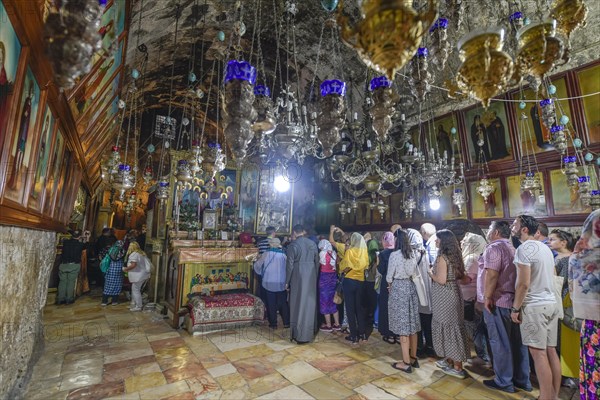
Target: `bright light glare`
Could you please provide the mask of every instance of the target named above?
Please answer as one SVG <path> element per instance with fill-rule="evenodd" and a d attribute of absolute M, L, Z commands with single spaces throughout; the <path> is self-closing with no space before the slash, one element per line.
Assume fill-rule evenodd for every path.
<path fill-rule="evenodd" d="M 440 209 L 440 202 L 439 198 L 431 198 L 429 202 L 430 209 L 435 211 Z"/>
<path fill-rule="evenodd" d="M 290 183 L 282 176 L 277 176 L 274 180 L 274 185 L 275 189 L 279 192 L 287 192 L 290 188 Z"/>

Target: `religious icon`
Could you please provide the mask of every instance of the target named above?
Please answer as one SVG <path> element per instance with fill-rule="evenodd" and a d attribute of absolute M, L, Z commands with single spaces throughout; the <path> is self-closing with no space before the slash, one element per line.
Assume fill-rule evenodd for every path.
<path fill-rule="evenodd" d="M 31 168 L 32 154 L 34 150 L 33 145 L 36 141 L 38 137 L 34 137 L 40 99 L 40 89 L 30 68 L 27 68 L 25 79 L 16 117 L 13 133 L 13 138 L 7 166 L 7 178 L 5 190 L 5 197 L 13 201 L 20 203 L 24 205 L 25 194 L 28 172 Z"/>
<path fill-rule="evenodd" d="M 50 153 L 52 135 L 55 121 L 51 112 L 50 108 L 46 105 L 45 115 L 43 119 L 43 122 L 38 153 L 36 172 L 34 178 L 34 182 L 32 186 L 30 196 L 31 198 L 28 206 L 35 209 L 39 209 L 41 206 L 41 198 L 48 174 L 48 160 Z"/>
<path fill-rule="evenodd" d="M 21 52 L 21 46 L 17 36 L 11 24 L 6 11 L 2 2 L 0 2 L 0 96 L 0 146 L 5 135 L 6 124 L 8 120 L 8 115 L 11 109 L 10 105 L 14 87 L 18 66 L 19 57 Z"/>
<path fill-rule="evenodd" d="M 464 117 L 467 130 L 470 132 L 470 140 L 467 140 L 472 163 L 478 163 L 483 162 L 481 152 L 487 162 L 498 160 L 506 160 L 512 155 L 512 149 L 508 129 L 508 120 L 506 114 L 504 103 L 493 101 L 487 110 L 482 107 L 474 107 L 464 112 Z"/>
<path fill-rule="evenodd" d="M 585 96 L 581 99 L 583 104 L 585 115 L 586 126 L 589 134 L 589 143 L 600 143 L 600 94 L 598 94 L 600 91 L 600 65 L 596 65 L 578 72 L 577 73 L 577 77 L 579 82 L 581 94 Z M 557 88 L 557 95 L 559 94 L 560 86 L 555 84 Z M 589 95 L 593 93 L 597 93 L 592 96 Z"/>

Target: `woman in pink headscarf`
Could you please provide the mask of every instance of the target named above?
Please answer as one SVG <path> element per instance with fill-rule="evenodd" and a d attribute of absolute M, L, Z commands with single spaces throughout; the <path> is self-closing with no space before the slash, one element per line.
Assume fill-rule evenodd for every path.
<path fill-rule="evenodd" d="M 398 336 L 389 330 L 388 307 L 388 299 L 389 295 L 388 290 L 380 290 L 378 299 L 379 309 L 378 330 L 385 342 L 392 344 L 397 343 Z M 377 270 L 384 278 L 387 274 L 388 266 L 388 262 L 395 245 L 395 238 L 393 232 L 385 232 L 382 238 L 383 250 L 377 255 Z"/>

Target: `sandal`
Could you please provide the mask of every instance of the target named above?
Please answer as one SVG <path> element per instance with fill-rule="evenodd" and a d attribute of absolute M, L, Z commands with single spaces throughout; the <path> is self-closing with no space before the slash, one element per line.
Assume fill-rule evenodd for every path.
<path fill-rule="evenodd" d="M 382 340 L 389 344 L 396 344 L 399 342 L 392 336 L 386 336 L 382 338 Z"/>
<path fill-rule="evenodd" d="M 412 373 L 412 369 L 411 365 L 403 361 L 394 363 L 391 364 L 392 368 L 399 370 L 406 373 Z M 400 362 L 401 363 L 407 366 L 404 368 L 399 367 Z"/>
<path fill-rule="evenodd" d="M 415 357 L 410 357 L 412 362 L 410 363 L 411 367 L 416 368 L 420 368 L 418 361 L 419 360 Z M 415 361 L 412 361 L 413 360 Z"/>

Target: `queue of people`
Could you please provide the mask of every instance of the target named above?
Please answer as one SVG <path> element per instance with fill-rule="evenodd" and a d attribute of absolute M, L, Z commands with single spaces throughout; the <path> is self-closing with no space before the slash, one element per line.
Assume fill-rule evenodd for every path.
<path fill-rule="evenodd" d="M 493 368 L 495 377 L 482 381 L 489 389 L 505 392 L 532 391 L 532 377 L 539 383 L 541 399 L 557 399 L 561 385 L 570 386 L 578 384 L 584 399 L 597 398 L 599 384 L 600 286 L 600 210 L 589 215 L 578 240 L 564 230 L 550 230 L 533 217 L 523 214 L 511 222 L 492 221 L 485 237 L 474 233 L 466 233 L 460 242 L 451 230 L 438 230 L 431 224 L 424 224 L 419 231 L 395 226 L 378 239 L 356 232 L 349 234 L 332 225 L 328 236 L 316 242 L 306 238 L 302 227 L 295 228 L 286 252 L 278 250 L 280 244 L 270 238 L 268 242 L 278 256 L 264 254 L 255 265 L 255 271 L 261 273 L 264 287 L 276 275 L 278 296 L 266 302 L 270 326 L 276 327 L 277 311 L 281 314 L 285 327 L 290 326 L 292 340 L 302 343 L 313 341 L 317 331 L 330 332 L 346 331 L 346 338 L 352 345 L 367 342 L 375 326 L 385 343 L 400 345 L 401 358 L 391 366 L 407 374 L 419 367 L 419 358 L 436 356 L 435 365 L 446 374 L 463 380 L 468 376 L 464 363 L 473 362 L 472 350 L 485 366 Z M 558 277 L 568 278 L 558 288 Z M 375 275 L 373 284 L 368 284 L 371 274 Z"/>

